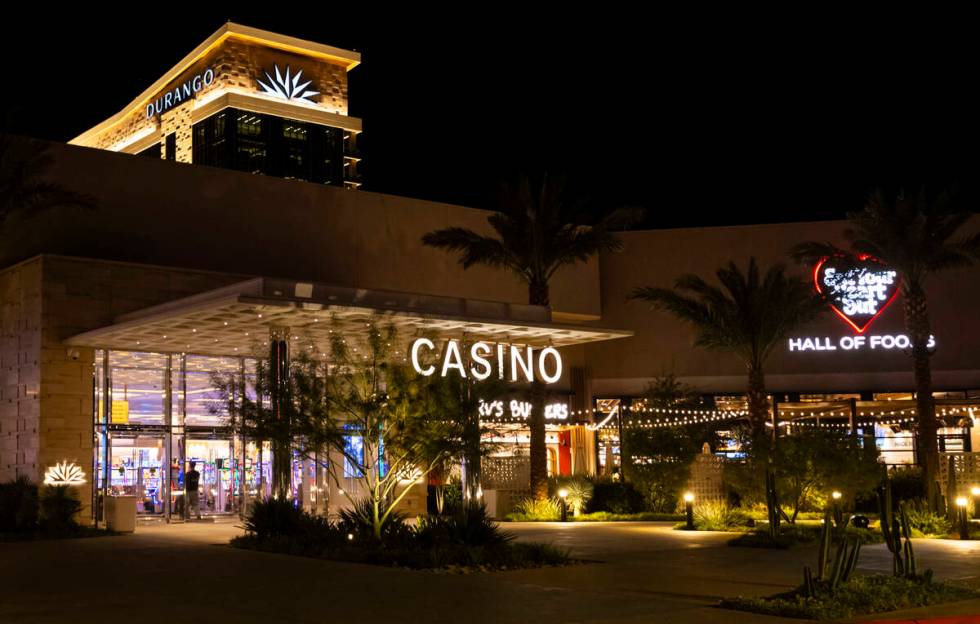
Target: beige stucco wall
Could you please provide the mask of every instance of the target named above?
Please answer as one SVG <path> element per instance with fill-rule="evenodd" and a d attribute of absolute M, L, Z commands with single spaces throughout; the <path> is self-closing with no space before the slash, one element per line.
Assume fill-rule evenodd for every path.
<path fill-rule="evenodd" d="M 0 267 L 42 252 L 329 283 L 343 286 L 392 290 L 519 303 L 527 303 L 527 289 L 516 277 L 495 269 L 476 267 L 463 271 L 454 255 L 420 245 L 422 234 L 446 226 L 461 226 L 487 232 L 486 212 L 452 205 L 360 191 L 354 192 L 329 186 L 137 157 L 86 148 L 53 144 L 51 180 L 94 197 L 98 207 L 92 210 L 57 210 L 10 227 L 24 233 L 0 253 Z M 559 271 L 553 283 L 552 303 L 555 314 L 599 318 L 598 260 Z"/>

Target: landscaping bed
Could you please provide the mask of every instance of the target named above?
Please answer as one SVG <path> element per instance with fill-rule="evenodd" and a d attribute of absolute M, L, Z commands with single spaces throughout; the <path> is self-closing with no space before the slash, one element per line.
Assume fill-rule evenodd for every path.
<path fill-rule="evenodd" d="M 246 535 L 231 540 L 232 547 L 341 561 L 429 570 L 461 572 L 503 570 L 575 564 L 565 550 L 547 544 L 514 542 L 515 536 L 500 529 L 480 505 L 467 506 L 448 516 L 421 517 L 415 526 L 409 526 L 403 517 L 393 514 L 383 525 L 379 537 L 375 532 L 366 509 L 357 507 L 342 512 L 340 520 L 335 522 L 297 510 L 290 502 L 270 500 L 255 503 L 245 526 Z"/>
<path fill-rule="evenodd" d="M 818 524 L 798 524 L 794 525 L 782 525 L 780 534 L 775 540 L 770 536 L 768 528 L 764 527 L 751 529 L 728 541 L 728 546 L 756 548 L 773 548 L 782 549 L 800 546 L 810 546 L 819 542 L 822 526 Z M 880 531 L 874 528 L 862 529 L 848 526 L 845 531 L 845 536 L 856 540 L 865 545 L 883 543 L 883 537 Z"/>
<path fill-rule="evenodd" d="M 740 597 L 723 600 L 719 606 L 724 608 L 785 617 L 821 620 L 833 620 L 964 600 L 980 597 L 980 592 L 945 582 L 933 582 L 929 574 L 913 578 L 878 575 L 855 577 L 838 587 L 835 592 L 807 598 L 802 587 L 792 591 L 763 598 L 752 598 Z"/>

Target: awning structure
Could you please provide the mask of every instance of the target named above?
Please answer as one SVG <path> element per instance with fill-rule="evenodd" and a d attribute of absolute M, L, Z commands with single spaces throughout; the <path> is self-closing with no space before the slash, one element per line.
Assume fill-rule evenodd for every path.
<path fill-rule="evenodd" d="M 421 335 L 436 338 L 464 338 L 524 345 L 561 347 L 632 336 L 631 331 L 551 323 L 549 310 L 544 307 L 387 291 L 357 289 L 276 279 L 256 278 L 215 290 L 122 315 L 111 325 L 79 334 L 65 341 L 70 345 L 132 351 L 230 356 L 263 354 L 271 330 L 288 330 L 289 337 L 305 347 L 327 352 L 330 332 L 342 331 L 346 339 L 363 339 L 371 322 L 379 317 L 395 326 L 402 342 Z"/>

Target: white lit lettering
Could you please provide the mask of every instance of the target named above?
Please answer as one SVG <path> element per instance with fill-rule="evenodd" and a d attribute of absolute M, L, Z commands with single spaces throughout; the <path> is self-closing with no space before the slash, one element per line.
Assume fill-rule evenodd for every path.
<path fill-rule="evenodd" d="M 432 375 L 435 371 L 435 366 L 431 365 L 423 369 L 419 361 L 419 349 L 424 346 L 431 351 L 435 346 L 433 342 L 426 338 L 419 338 L 412 344 L 411 351 L 411 359 L 414 370 L 424 376 Z"/>
<path fill-rule="evenodd" d="M 471 373 L 474 378 L 481 381 L 489 378 L 492 373 L 492 368 L 490 362 L 483 356 L 488 355 L 492 352 L 492 348 L 486 342 L 476 342 L 471 346 L 470 353 L 470 357 L 473 361 L 475 366 L 471 368 Z"/>

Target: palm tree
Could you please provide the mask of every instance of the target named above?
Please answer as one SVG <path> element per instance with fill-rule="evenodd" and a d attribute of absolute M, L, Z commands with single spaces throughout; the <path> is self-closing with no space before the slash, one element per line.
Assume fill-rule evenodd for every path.
<path fill-rule="evenodd" d="M 925 287 L 928 275 L 950 269 L 968 266 L 980 259 L 980 233 L 960 235 L 961 230 L 971 218 L 971 214 L 951 211 L 949 193 L 943 192 L 931 200 L 924 191 L 913 197 L 901 193 L 891 202 L 880 191 L 876 191 L 870 197 L 863 210 L 847 214 L 848 225 L 843 233 L 853 253 L 871 255 L 900 273 L 906 330 L 910 338 L 914 373 L 917 417 L 916 438 L 918 462 L 922 468 L 930 503 L 934 509 L 938 506 L 937 489 L 939 465 L 935 411 L 933 402 L 929 342 L 931 329 Z M 806 242 L 795 246 L 791 254 L 802 263 L 845 252 L 830 243 Z"/>
<path fill-rule="evenodd" d="M 44 210 L 60 207 L 92 207 L 93 201 L 90 197 L 68 190 L 54 183 L 43 180 L 45 174 L 51 166 L 53 161 L 47 150 L 46 144 L 37 140 L 0 133 L 0 229 L 12 217 L 17 214 L 31 215 Z"/>
<path fill-rule="evenodd" d="M 696 275 L 683 275 L 676 280 L 674 288 L 650 287 L 635 288 L 629 298 L 649 302 L 656 309 L 664 310 L 693 326 L 695 333 L 695 346 L 734 353 L 747 368 L 747 392 L 749 419 L 753 442 L 763 444 L 769 409 L 764 372 L 765 361 L 772 351 L 791 331 L 817 317 L 825 308 L 823 301 L 807 280 L 786 275 L 784 265 L 774 265 L 761 277 L 755 258 L 750 258 L 745 274 L 732 262 L 717 270 L 716 276 L 721 286 L 712 285 Z"/>
<path fill-rule="evenodd" d="M 421 240 L 426 245 L 458 253 L 464 270 L 478 264 L 509 270 L 528 285 L 528 303 L 543 306 L 550 306 L 550 280 L 561 267 L 587 261 L 592 256 L 602 251 L 618 251 L 623 244 L 611 231 L 626 226 L 639 219 L 639 211 L 632 209 L 618 209 L 606 213 L 598 219 L 579 221 L 570 214 L 572 208 L 563 197 L 564 185 L 562 181 L 546 177 L 535 189 L 527 178 L 514 185 L 503 185 L 496 212 L 486 218 L 495 235 L 484 235 L 465 228 L 451 227 L 427 233 Z M 530 485 L 533 497 L 540 499 L 547 498 L 547 464 L 543 407 L 545 398 L 544 387 L 536 381 L 532 386 L 532 412 L 529 420 L 530 434 Z"/>

